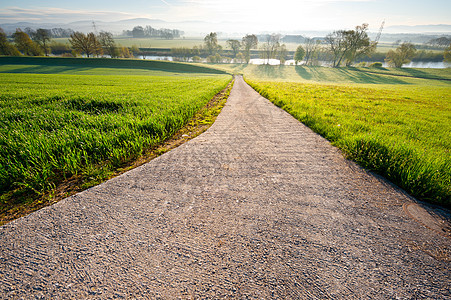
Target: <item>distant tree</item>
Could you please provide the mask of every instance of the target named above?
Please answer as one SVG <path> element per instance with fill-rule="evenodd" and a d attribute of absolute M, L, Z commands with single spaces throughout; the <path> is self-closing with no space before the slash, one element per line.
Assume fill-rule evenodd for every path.
<path fill-rule="evenodd" d="M 305 51 L 304 61 L 305 65 L 310 65 L 319 52 L 321 45 L 321 41 L 310 38 L 306 38 L 304 43 Z"/>
<path fill-rule="evenodd" d="M 71 36 L 69 40 L 70 43 L 75 50 L 81 53 L 85 53 L 88 58 L 92 56 L 92 55 L 99 54 L 101 50 L 101 45 L 98 40 L 95 34 L 91 32 L 86 35 L 84 33 L 78 32 L 74 32 Z"/>
<path fill-rule="evenodd" d="M 207 58 L 207 62 L 214 63 L 221 63 L 223 59 L 219 53 L 216 53 L 218 54 L 208 56 Z"/>
<path fill-rule="evenodd" d="M 209 55 L 213 55 L 217 54 L 220 50 L 221 48 L 218 43 L 217 37 L 217 33 L 213 32 L 211 32 L 211 33 L 205 36 L 204 41 L 206 50 Z"/>
<path fill-rule="evenodd" d="M 249 34 L 242 38 L 242 46 L 244 49 L 244 55 L 246 63 L 249 63 L 250 59 L 250 50 L 254 48 L 257 48 L 258 44 L 258 38 L 253 34 Z"/>
<path fill-rule="evenodd" d="M 0 55 L 15 56 L 20 56 L 20 53 L 16 47 L 8 41 L 7 36 L 3 30 L 4 29 L 0 28 Z"/>
<path fill-rule="evenodd" d="M 444 55 L 444 61 L 450 63 L 451 63 L 451 43 L 446 50 L 445 48 Z"/>
<path fill-rule="evenodd" d="M 33 41 L 34 36 L 36 32 L 35 30 L 29 27 L 27 27 L 22 31 L 25 32 Z"/>
<path fill-rule="evenodd" d="M 161 34 L 161 38 L 166 39 L 174 39 L 174 31 L 170 29 L 160 29 Z"/>
<path fill-rule="evenodd" d="M 112 58 L 115 58 L 119 56 L 119 51 L 117 47 L 113 38 L 113 34 L 110 32 L 101 31 L 97 37 L 99 42 L 102 47 L 103 51 L 103 53 L 108 55 Z"/>
<path fill-rule="evenodd" d="M 202 45 L 198 45 L 200 46 L 194 46 L 192 49 L 192 55 L 197 56 L 203 56 L 205 51 L 204 50 Z"/>
<path fill-rule="evenodd" d="M 345 39 L 347 32 L 348 31 L 341 30 L 339 31 L 335 31 L 331 33 L 326 36 L 325 41 L 328 44 L 329 50 L 333 58 L 332 65 L 334 67 L 338 67 L 343 59 L 347 50 L 346 47 L 346 43 Z"/>
<path fill-rule="evenodd" d="M 50 51 L 49 46 L 49 44 L 51 40 L 51 31 L 46 29 L 38 28 L 34 34 L 33 33 L 32 39 L 41 47 L 45 54 L 45 56 L 48 56 Z"/>
<path fill-rule="evenodd" d="M 71 29 L 56 28 L 52 28 L 51 30 L 51 34 L 52 38 L 56 38 L 71 37 L 69 36 L 75 32 Z"/>
<path fill-rule="evenodd" d="M 50 52 L 53 54 L 58 55 L 62 55 L 66 54 L 71 53 L 72 50 L 68 44 L 60 43 L 54 41 L 49 45 L 50 49 Z"/>
<path fill-rule="evenodd" d="M 145 38 L 146 37 L 156 37 L 166 39 L 170 39 L 179 38 L 183 33 L 184 32 L 177 29 L 167 29 L 165 28 L 157 29 L 148 25 L 144 28 L 143 29 Z M 130 35 L 133 35 L 132 31 L 131 33 L 130 31 Z"/>
<path fill-rule="evenodd" d="M 369 55 L 376 49 L 377 42 L 371 42 L 367 34 L 368 24 L 364 24 L 361 26 L 356 26 L 355 30 L 339 30 L 327 35 L 325 39 L 326 42 L 329 46 L 330 53 L 332 53 L 333 67 L 339 67 L 344 62 L 348 67 L 359 56 L 366 54 Z"/>
<path fill-rule="evenodd" d="M 239 52 L 236 56 L 235 58 L 235 62 L 238 63 L 242 63 L 246 62 L 246 60 L 245 55 L 241 52 Z"/>
<path fill-rule="evenodd" d="M 269 60 L 275 58 L 280 46 L 280 34 L 270 34 L 272 35 L 267 35 L 265 41 L 262 45 L 262 51 L 261 53 L 262 57 L 266 62 L 266 64 L 269 64 Z"/>
<path fill-rule="evenodd" d="M 447 37 L 441 37 L 439 38 L 431 39 L 431 40 L 427 42 L 429 44 L 433 46 L 440 47 L 444 47 L 442 48 L 449 46 L 451 42 L 451 38 Z"/>
<path fill-rule="evenodd" d="M 370 56 L 375 51 L 377 46 L 377 42 L 372 42 L 368 36 L 367 32 L 368 28 L 368 24 L 365 23 L 360 26 L 356 26 L 355 29 L 349 32 L 346 37 L 346 41 L 348 50 L 345 57 L 345 62 L 346 66 L 350 66 L 356 59 L 364 55 Z"/>
<path fill-rule="evenodd" d="M 279 59 L 280 63 L 280 65 L 284 65 L 286 61 L 288 55 L 288 51 L 285 44 L 281 44 L 283 45 L 279 46 L 276 57 Z"/>
<path fill-rule="evenodd" d="M 301 46 L 303 45 L 299 45 L 296 50 L 294 57 L 295 63 L 296 65 L 302 61 L 305 56 L 305 49 Z"/>
<path fill-rule="evenodd" d="M 133 36 L 132 31 L 130 30 L 123 30 L 122 35 L 125 36 L 129 36 L 129 37 Z"/>
<path fill-rule="evenodd" d="M 414 45 L 408 42 L 403 42 L 395 51 L 391 50 L 390 49 L 387 53 L 385 61 L 387 62 L 389 66 L 399 68 L 401 68 L 403 64 L 409 63 L 415 54 L 416 53 L 416 49 Z"/>
<path fill-rule="evenodd" d="M 148 25 L 144 28 L 144 33 L 146 37 L 152 37 L 156 35 L 156 29 L 155 29 L 152 27 Z"/>
<path fill-rule="evenodd" d="M 137 57 L 139 55 L 140 51 L 140 50 L 137 45 L 132 45 L 131 49 L 130 47 L 130 51 L 132 55 L 132 56 Z"/>
<path fill-rule="evenodd" d="M 123 46 L 123 47 L 120 48 L 120 57 L 126 58 L 130 58 L 132 57 L 132 53 L 131 55 L 129 48 Z"/>
<path fill-rule="evenodd" d="M 14 41 L 17 48 L 17 49 L 25 55 L 33 56 L 37 56 L 42 55 L 42 51 L 41 50 L 37 44 L 31 40 L 27 33 L 26 33 L 19 29 L 17 29 L 15 33 L 13 35 Z"/>
<path fill-rule="evenodd" d="M 183 61 L 188 61 L 192 54 L 192 50 L 186 47 L 182 47 L 178 48 L 172 48 L 171 50 L 171 54 L 176 60 Z"/>
<path fill-rule="evenodd" d="M 232 49 L 234 59 L 236 57 L 241 47 L 241 45 L 240 41 L 236 40 L 228 40 L 227 42 L 228 46 Z"/>
<path fill-rule="evenodd" d="M 132 31 L 132 34 L 133 38 L 141 38 L 145 37 L 145 35 L 144 28 L 141 26 L 135 26 Z"/>

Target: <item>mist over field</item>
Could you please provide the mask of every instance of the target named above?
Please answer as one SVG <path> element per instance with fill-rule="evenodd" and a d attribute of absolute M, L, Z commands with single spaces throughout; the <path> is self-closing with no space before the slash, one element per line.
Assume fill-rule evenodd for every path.
<path fill-rule="evenodd" d="M 119 3 L 108 1 L 88 1 L 64 2 L 51 0 L 36 2 L 28 0 L 18 0 L 13 3 L 0 2 L 0 26 L 6 31 L 12 31 L 19 27 L 66 27 L 85 32 L 92 30 L 92 22 L 95 22 L 99 30 L 110 31 L 117 34 L 131 27 L 148 25 L 159 28 L 170 28 L 182 30 L 189 36 L 203 36 L 210 32 L 217 32 L 229 35 L 240 35 L 250 33 L 276 32 L 285 34 L 322 33 L 340 29 L 350 29 L 359 24 L 366 23 L 370 24 L 370 32 L 377 32 L 382 21 L 386 22 L 385 33 L 432 33 L 447 34 L 451 33 L 451 22 L 449 13 L 451 6 L 449 1 L 435 0 L 426 2 L 417 0 L 411 1 L 404 0 L 398 1 L 379 0 L 375 1 L 357 0 L 304 0 L 300 1 L 284 0 L 273 2 L 250 0 L 246 1 L 232 0 L 226 2 L 215 0 L 158 0 L 142 1 L 136 0 Z"/>

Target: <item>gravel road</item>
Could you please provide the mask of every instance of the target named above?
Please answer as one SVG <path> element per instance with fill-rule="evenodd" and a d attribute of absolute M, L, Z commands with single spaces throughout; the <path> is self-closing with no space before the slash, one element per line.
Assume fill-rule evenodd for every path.
<path fill-rule="evenodd" d="M 202 135 L 138 168 L 44 209 L 0 227 L 0 299 L 113 299 L 117 298 L 164 299 L 222 299 L 451 299 L 449 211 L 424 205 L 382 179 L 345 160 L 336 148 L 251 89 L 241 78 L 237 78 L 229 99 L 214 125 Z"/>

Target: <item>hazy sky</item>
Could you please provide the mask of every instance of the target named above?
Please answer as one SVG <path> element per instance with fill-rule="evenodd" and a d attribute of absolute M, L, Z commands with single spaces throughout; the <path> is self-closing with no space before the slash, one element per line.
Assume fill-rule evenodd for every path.
<path fill-rule="evenodd" d="M 387 26 L 400 25 L 451 24 L 451 0 L 321 0 L 277 0 L 273 1 L 259 0 L 132 0 L 121 1 L 87 0 L 63 1 L 59 0 L 45 1 L 18 0 L 8 1 L 0 0 L 0 23 L 9 23 L 21 21 L 38 22 L 60 22 L 65 23 L 82 20 L 109 21 L 140 17 L 165 20 L 170 22 L 195 20 L 213 22 L 222 22 L 227 21 L 265 30 L 319 30 L 335 28 L 349 28 L 362 23 L 370 23 L 370 30 L 377 30 L 381 22 L 385 19 Z"/>

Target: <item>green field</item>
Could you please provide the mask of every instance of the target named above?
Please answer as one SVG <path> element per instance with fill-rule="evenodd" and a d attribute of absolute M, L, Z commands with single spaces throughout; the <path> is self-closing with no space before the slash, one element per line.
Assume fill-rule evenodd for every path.
<path fill-rule="evenodd" d="M 49 57 L 0 57 L 0 72 L 7 73 L 55 74 L 65 73 L 70 74 L 110 75 L 122 75 L 126 74 L 133 75 L 172 75 L 177 74 L 185 76 L 189 76 L 192 74 L 226 74 L 226 72 L 211 68 L 207 66 L 199 64 L 198 65 L 174 62 L 131 59 L 90 58 L 71 58 Z"/>
<path fill-rule="evenodd" d="M 296 66 L 279 66 L 257 65 L 233 64 L 212 64 L 210 65 L 229 73 L 242 74 L 247 78 L 251 78 L 261 80 L 320 83 L 343 84 L 358 84 L 419 85 L 438 85 L 449 86 L 451 82 L 451 69 L 426 69 L 404 68 L 397 69 L 389 68 L 355 68 L 351 67 L 339 68 L 318 67 Z M 422 80 L 424 79 L 439 79 L 437 80 Z"/>
<path fill-rule="evenodd" d="M 450 206 L 451 186 L 451 92 L 450 69 L 440 70 L 416 69 L 412 70 L 398 69 L 382 70 L 384 74 L 376 74 L 365 72 L 371 69 L 339 68 L 341 69 L 286 67 L 251 66 L 241 69 L 247 80 L 256 90 L 299 120 L 329 140 L 343 151 L 346 156 L 363 166 L 384 176 L 418 198 Z M 414 78 L 419 76 L 432 79 Z"/>
<path fill-rule="evenodd" d="M 203 45 L 204 41 L 202 37 L 189 37 L 169 40 L 165 39 L 151 38 L 142 38 L 120 37 L 115 37 L 114 39 L 116 44 L 121 46 L 130 47 L 134 45 L 140 48 L 174 48 L 183 47 L 192 48 L 195 46 Z M 53 41 L 61 43 L 69 43 L 69 38 L 57 38 Z M 226 47 L 226 40 L 218 40 L 219 44 L 224 47 Z"/>
<path fill-rule="evenodd" d="M 46 65 L 6 64 L 0 65 L 0 192 L 4 193 L 19 188 L 33 190 L 39 193 L 51 189 L 65 178 L 78 174 L 95 177 L 97 173 L 108 172 L 137 157 L 146 149 L 164 140 L 179 129 L 218 92 L 224 88 L 231 79 L 231 75 L 207 73 L 208 68 L 200 69 L 194 66 L 187 66 L 203 73 L 187 73 L 186 65 L 168 63 L 165 71 L 160 63 L 158 70 L 152 71 L 148 69 L 149 65 L 137 70 L 137 74 L 142 74 L 145 70 L 146 75 L 117 75 L 124 70 L 119 60 L 115 69 L 114 61 L 110 60 L 111 68 L 89 66 L 91 72 L 104 75 L 78 75 L 86 71 L 83 62 L 93 62 L 89 60 L 80 60 L 80 66 L 54 65 Z M 53 69 L 54 74 L 20 74 L 20 71 L 42 73 L 46 69 L 49 73 Z M 133 74 L 132 67 L 124 71 L 129 74 Z M 179 66 L 182 72 L 176 72 L 175 66 Z M 212 69 L 210 73 L 218 73 Z"/>

